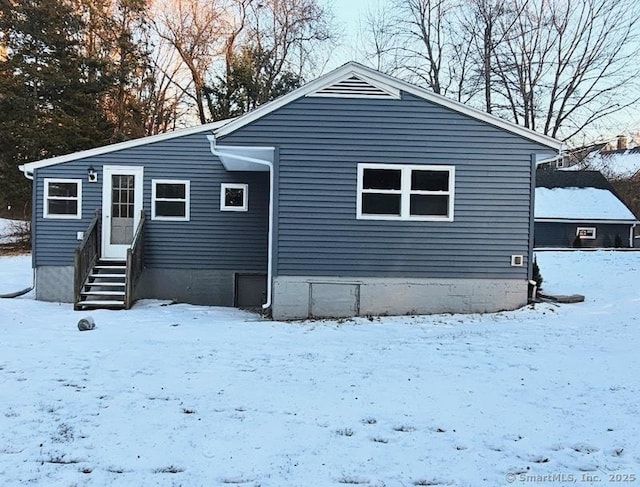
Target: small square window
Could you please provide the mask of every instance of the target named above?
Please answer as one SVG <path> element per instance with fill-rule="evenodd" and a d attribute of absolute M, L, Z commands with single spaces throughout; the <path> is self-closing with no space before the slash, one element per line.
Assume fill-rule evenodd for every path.
<path fill-rule="evenodd" d="M 43 218 L 70 219 L 80 219 L 82 211 L 82 182 L 78 179 L 59 179 L 45 178 L 44 183 L 44 193 Z"/>
<path fill-rule="evenodd" d="M 248 184 L 224 183 L 221 184 L 220 207 L 221 211 L 248 211 Z"/>
<path fill-rule="evenodd" d="M 190 218 L 190 181 L 186 180 L 152 180 L 152 219 L 157 220 L 180 221 L 188 221 Z"/>

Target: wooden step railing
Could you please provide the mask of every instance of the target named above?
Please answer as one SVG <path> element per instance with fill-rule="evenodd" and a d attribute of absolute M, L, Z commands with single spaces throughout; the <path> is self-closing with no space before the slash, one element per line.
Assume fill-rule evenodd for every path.
<path fill-rule="evenodd" d="M 98 209 L 84 234 L 84 238 L 74 253 L 74 306 L 81 301 L 81 292 L 86 279 L 100 257 L 100 226 L 101 214 Z"/>
<path fill-rule="evenodd" d="M 131 247 L 127 249 L 126 260 L 125 300 L 125 308 L 129 309 L 134 301 L 134 295 L 135 287 L 144 267 L 144 238 L 145 214 L 144 209 L 141 213 L 140 221 L 135 231 Z"/>

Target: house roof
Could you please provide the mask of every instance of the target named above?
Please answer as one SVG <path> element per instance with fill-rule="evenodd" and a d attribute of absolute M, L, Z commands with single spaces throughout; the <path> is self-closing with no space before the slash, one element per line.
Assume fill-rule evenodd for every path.
<path fill-rule="evenodd" d="M 635 147 L 631 149 L 606 151 L 598 153 L 595 152 L 590 154 L 583 160 L 582 165 L 590 168 L 599 170 L 611 178 L 628 178 L 640 173 L 640 147 Z M 576 170 L 580 167 L 573 166 L 566 169 L 569 170 Z"/>
<path fill-rule="evenodd" d="M 426 100 L 502 129 L 557 151 L 562 149 L 562 142 L 492 115 L 369 68 L 355 62 L 350 62 L 334 70 L 273 101 L 269 102 L 238 118 L 221 121 L 97 148 L 25 164 L 19 167 L 24 173 L 31 173 L 35 169 L 151 143 L 197 133 L 208 132 L 212 133 L 218 138 L 227 135 L 249 124 L 295 100 L 307 96 L 346 96 L 355 97 L 398 98 L 401 90 Z"/>
<path fill-rule="evenodd" d="M 556 187 L 552 188 L 538 187 L 535 192 L 535 220 L 580 220 L 589 221 L 626 222 L 633 223 L 638 221 L 631 211 L 612 193 L 608 190 L 590 187 Z"/>
<path fill-rule="evenodd" d="M 306 96 L 318 96 L 318 92 L 323 92 L 333 85 L 337 85 L 351 78 L 367 81 L 375 88 L 388 93 L 392 97 L 399 97 L 399 91 L 404 91 L 423 99 L 448 108 L 473 118 L 490 124 L 558 151 L 562 149 L 563 143 L 555 139 L 453 100 L 354 62 L 349 62 L 333 71 L 309 83 L 238 118 L 232 122 L 216 130 L 215 135 L 218 137 L 226 135 L 299 98 Z"/>
<path fill-rule="evenodd" d="M 607 220 L 636 222 L 635 216 L 617 196 L 614 189 L 607 179 L 598 171 L 565 171 L 546 169 L 538 169 L 536 173 L 535 220 L 586 220 L 590 221 Z"/>
<path fill-rule="evenodd" d="M 114 152 L 129 148 L 150 144 L 162 141 L 189 135 L 206 132 L 210 132 L 232 121 L 234 119 L 228 119 L 210 123 L 172 131 L 155 135 L 134 139 L 127 141 L 108 145 L 42 160 L 29 163 L 19 166 L 20 170 L 26 173 L 31 173 L 33 170 L 67 162 Z"/>

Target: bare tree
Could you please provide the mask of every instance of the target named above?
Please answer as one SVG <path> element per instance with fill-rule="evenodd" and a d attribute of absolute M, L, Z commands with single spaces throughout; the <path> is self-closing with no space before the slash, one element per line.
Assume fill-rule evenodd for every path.
<path fill-rule="evenodd" d="M 640 98 L 638 94 L 640 67 L 633 61 L 640 53 L 640 33 L 637 28 L 640 23 L 640 7 L 635 0 L 569 0 L 565 2 L 540 1 L 528 3 L 516 20 L 510 35 L 495 54 L 496 71 L 500 79 L 499 88 L 514 119 L 528 127 L 539 130 L 548 135 L 568 139 L 576 135 L 595 122 L 637 103 Z"/>
<path fill-rule="evenodd" d="M 397 19 L 394 18 L 393 12 L 388 4 L 377 3 L 373 6 L 369 6 L 360 22 L 360 33 L 356 52 L 375 69 L 390 74 L 394 74 L 398 67 L 397 55 L 399 48 L 396 38 L 397 30 Z"/>
<path fill-rule="evenodd" d="M 143 106 L 145 135 L 153 135 L 175 129 L 187 116 L 190 108 L 188 90 L 189 86 L 183 87 L 182 64 L 178 54 L 167 42 L 160 39 L 156 39 L 148 71 L 143 83 L 138 87 L 138 96 Z"/>
<path fill-rule="evenodd" d="M 405 24 L 399 31 L 399 39 L 404 38 L 405 46 L 403 59 L 404 67 L 436 93 L 442 93 L 446 92 L 449 82 L 443 71 L 443 63 L 447 63 L 448 29 L 450 18 L 450 5 L 447 0 L 403 0 L 395 2 L 395 7 Z"/>
<path fill-rule="evenodd" d="M 460 28 L 459 16 L 460 4 L 453 0 L 394 0 L 391 9 L 382 7 L 371 10 L 366 15 L 364 25 L 363 51 L 374 60 L 376 67 L 390 74 L 395 74 L 419 85 L 427 87 L 437 93 L 453 96 L 462 101 L 466 101 L 473 96 L 473 91 L 468 88 L 469 78 L 472 73 L 471 38 L 468 33 Z"/>
<path fill-rule="evenodd" d="M 260 90 L 243 109 L 250 109 L 270 98 L 277 80 L 286 72 L 292 72 L 301 77 L 305 71 L 314 71 L 313 61 L 317 48 L 331 38 L 331 20 L 328 11 L 321 7 L 318 0 L 164 0 L 154 25 L 158 36 L 168 42 L 175 49 L 188 72 L 188 83 L 182 82 L 181 87 L 192 99 L 196 106 L 200 122 L 204 123 L 215 118 L 226 118 L 234 113 L 231 103 L 237 89 L 234 71 L 239 62 L 239 57 L 251 53 L 251 65 L 257 81 L 254 88 Z M 180 82 L 179 77 L 172 77 L 176 82 Z"/>
<path fill-rule="evenodd" d="M 287 92 L 300 85 L 306 73 L 317 72 L 317 54 L 333 40 L 330 12 L 320 6 L 318 0 L 273 0 L 249 1 L 236 14 L 236 27 L 228 33 L 224 48 L 225 64 L 224 73 L 212 87 L 216 102 L 215 118 L 225 118 L 246 112 L 261 104 Z"/>
<path fill-rule="evenodd" d="M 314 71 L 314 52 L 332 40 L 334 36 L 331 25 L 331 17 L 329 11 L 321 6 L 318 0 L 261 0 L 263 1 L 250 3 L 250 12 L 244 44 L 255 46 L 265 56 L 265 64 L 261 67 L 265 70 L 267 87 L 285 70 L 291 71 L 302 77 L 309 71 Z"/>
<path fill-rule="evenodd" d="M 494 70 L 493 63 L 496 49 L 505 39 L 509 35 L 513 25 L 520 15 L 527 2 L 516 3 L 510 0 L 465 0 L 457 10 L 459 12 L 457 22 L 470 49 L 466 54 L 459 53 L 458 58 L 466 61 L 473 73 L 466 75 L 463 79 L 471 81 L 472 87 L 469 91 L 469 97 L 475 95 L 477 91 L 483 91 L 484 99 L 484 109 L 491 114 L 493 110 L 492 96 L 494 88 Z"/>
<path fill-rule="evenodd" d="M 154 25 L 156 31 L 159 37 L 169 42 L 179 55 L 181 60 L 188 70 L 193 91 L 185 89 L 183 84 L 184 92 L 189 94 L 196 105 L 199 119 L 202 124 L 210 120 L 213 101 L 207 87 L 209 71 L 216 57 L 221 54 L 224 41 L 224 34 L 229 24 L 228 3 L 223 4 L 221 0 L 166 0 L 158 8 Z"/>
<path fill-rule="evenodd" d="M 429 88 L 438 93 L 454 97 L 461 101 L 483 106 L 485 110 L 557 138 L 568 139 L 624 110 L 637 106 L 640 101 L 640 66 L 636 61 L 640 52 L 640 3 L 633 0 L 394 0 L 392 12 L 373 13 L 366 18 L 364 41 L 376 66 Z"/>

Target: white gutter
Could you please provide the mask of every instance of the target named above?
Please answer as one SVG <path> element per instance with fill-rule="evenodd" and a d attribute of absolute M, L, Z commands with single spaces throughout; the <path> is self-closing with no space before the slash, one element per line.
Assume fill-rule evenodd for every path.
<path fill-rule="evenodd" d="M 22 165 L 18 166 L 18 169 L 23 172 L 24 175 L 27 179 L 32 180 L 34 179 L 33 171 L 28 171 L 25 166 L 26 165 Z"/>
<path fill-rule="evenodd" d="M 269 193 L 268 251 L 267 280 L 267 292 L 266 303 L 261 307 L 265 310 L 269 309 L 272 305 L 272 281 L 273 267 L 272 263 L 273 259 L 273 232 L 274 210 L 274 179 L 273 162 L 271 161 L 235 154 L 219 150 L 216 147 L 215 135 L 207 135 L 210 145 L 211 153 L 221 158 L 229 158 L 260 165 L 267 166 L 269 171 L 270 188 Z"/>

